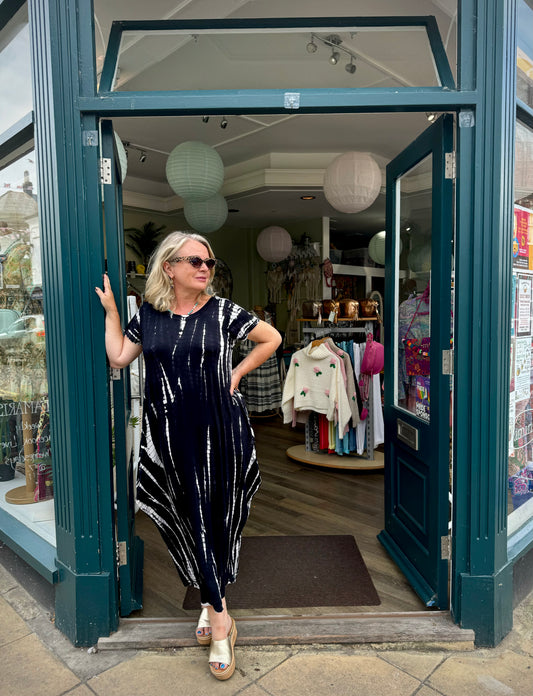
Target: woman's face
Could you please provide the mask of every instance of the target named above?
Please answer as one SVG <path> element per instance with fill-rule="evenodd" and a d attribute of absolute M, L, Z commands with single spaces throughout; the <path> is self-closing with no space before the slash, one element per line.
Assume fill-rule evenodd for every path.
<path fill-rule="evenodd" d="M 174 287 L 177 291 L 182 290 L 197 290 L 198 292 L 205 290 L 210 280 L 210 271 L 204 263 L 197 269 L 185 259 L 178 262 L 165 262 L 163 267 L 167 274 L 173 281 Z M 209 253 L 207 248 L 200 242 L 193 240 L 187 240 L 175 255 L 181 257 L 198 257 L 202 259 L 209 258 Z"/>

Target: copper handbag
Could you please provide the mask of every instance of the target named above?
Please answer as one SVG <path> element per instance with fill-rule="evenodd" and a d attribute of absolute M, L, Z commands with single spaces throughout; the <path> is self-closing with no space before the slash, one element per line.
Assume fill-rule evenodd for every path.
<path fill-rule="evenodd" d="M 352 299 L 343 299 L 339 301 L 339 318 L 346 319 L 358 319 L 359 311 L 359 301 Z"/>
<path fill-rule="evenodd" d="M 302 304 L 302 316 L 304 319 L 315 320 L 320 319 L 322 312 L 322 301 L 304 301 Z"/>
<path fill-rule="evenodd" d="M 359 300 L 360 312 L 360 318 L 377 318 L 377 314 L 378 304 L 376 300 L 367 299 Z"/>
<path fill-rule="evenodd" d="M 323 299 L 322 302 L 322 314 L 325 321 L 330 321 L 337 322 L 339 314 L 339 301 L 327 299 Z"/>

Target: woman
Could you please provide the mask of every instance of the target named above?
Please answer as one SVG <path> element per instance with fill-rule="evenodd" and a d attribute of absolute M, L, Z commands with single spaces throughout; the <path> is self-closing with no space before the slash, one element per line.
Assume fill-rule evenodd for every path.
<path fill-rule="evenodd" d="M 276 350 L 281 338 L 276 330 L 229 300 L 210 295 L 208 290 L 215 271 L 215 257 L 207 240 L 199 235 L 173 231 L 159 246 L 152 259 L 146 286 L 145 301 L 122 335 L 119 315 L 108 278 L 104 275 L 104 289 L 95 288 L 106 312 L 106 350 L 111 368 L 124 368 L 143 352 L 146 372 L 137 498 L 140 506 L 156 523 L 185 585 L 199 587 L 203 609 L 197 629 L 198 643 L 211 645 L 209 660 L 211 673 L 219 680 L 230 678 L 236 668 L 233 647 L 237 634 L 234 620 L 228 615 L 225 599 L 225 585 L 234 582 L 237 574 L 242 530 L 247 519 L 252 498 L 260 483 L 253 433 L 242 397 L 237 388 L 241 377 L 261 364 Z M 234 342 L 247 337 L 257 343 L 252 352 L 232 370 L 231 361 Z"/>

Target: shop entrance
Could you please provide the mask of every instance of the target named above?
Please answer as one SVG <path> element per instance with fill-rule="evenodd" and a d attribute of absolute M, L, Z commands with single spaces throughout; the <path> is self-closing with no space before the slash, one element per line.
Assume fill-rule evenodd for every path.
<path fill-rule="evenodd" d="M 387 358 L 385 373 L 385 470 L 362 472 L 345 472 L 305 466 L 287 458 L 285 450 L 304 441 L 304 430 L 283 425 L 279 417 L 253 420 L 264 484 L 254 503 L 245 536 L 350 534 L 355 537 L 380 598 L 381 605 L 311 607 L 313 613 L 380 612 L 388 613 L 447 607 L 447 561 L 441 558 L 441 540 L 448 532 L 449 410 L 450 377 L 441 375 L 441 343 L 450 341 L 451 179 L 446 179 L 444 152 L 451 151 L 451 116 L 426 131 L 389 164 L 387 190 L 387 260 L 383 275 L 385 279 L 384 339 Z M 133 489 L 134 467 L 127 439 L 129 412 L 128 383 L 113 379 L 114 419 L 117 465 L 117 535 L 120 553 L 121 614 L 146 617 L 194 617 L 197 612 L 183 610 L 184 591 L 157 529 L 141 512 L 135 515 Z M 125 311 L 124 257 L 120 197 L 120 171 L 109 121 L 103 128 L 103 143 L 117 181 L 112 196 L 110 187 L 105 200 L 108 268 L 115 286 L 124 288 L 123 306 Z M 431 318 L 429 336 L 433 347 L 430 374 L 422 374 L 423 382 L 402 370 L 405 326 L 400 323 L 402 304 L 410 299 L 425 306 L 416 313 Z M 303 614 L 306 610 L 257 608 L 235 612 L 237 616 L 271 613 Z M 412 238 L 419 243 L 400 251 L 400 247 L 410 236 L 405 220 L 413 223 Z M 419 270 L 412 271 L 406 257 L 419 253 Z M 144 539 L 144 592 L 140 584 Z M 428 284 L 431 314 L 425 313 Z M 120 436 L 127 456 L 122 459 Z M 120 222 L 113 232 L 112 217 Z M 116 247 L 108 240 L 116 233 Z M 440 443 L 439 447 L 429 447 L 427 443 Z M 432 387 L 429 407 L 429 379 Z M 329 115 L 330 125 L 337 116 Z"/>

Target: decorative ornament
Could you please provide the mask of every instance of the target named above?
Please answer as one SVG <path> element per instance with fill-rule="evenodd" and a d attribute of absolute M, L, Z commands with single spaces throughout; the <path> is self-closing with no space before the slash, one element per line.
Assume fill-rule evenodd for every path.
<path fill-rule="evenodd" d="M 128 163 L 126 151 L 122 142 L 120 138 L 116 132 L 114 132 L 114 137 L 118 158 L 121 183 L 123 183 L 126 177 L 127 173 L 127 165 Z"/>
<path fill-rule="evenodd" d="M 220 229 L 227 219 L 228 211 L 228 207 L 225 199 L 221 194 L 217 193 L 208 199 L 200 201 L 190 200 L 186 200 L 184 207 L 184 214 L 187 221 L 193 229 L 202 234 L 207 234 Z"/>
<path fill-rule="evenodd" d="M 289 233 L 284 228 L 277 226 L 270 226 L 263 229 L 258 236 L 256 244 L 259 255 L 266 261 L 274 263 L 284 260 L 290 254 L 292 247 L 292 239 Z"/>
<path fill-rule="evenodd" d="M 380 231 L 373 236 L 370 241 L 368 247 L 368 253 L 371 259 L 380 265 L 384 265 L 386 256 L 385 252 L 386 236 L 386 231 Z M 401 253 L 403 246 L 400 238 L 399 245 L 399 252 Z"/>
<path fill-rule="evenodd" d="M 211 147 L 199 141 L 186 141 L 175 147 L 169 155 L 166 165 L 166 174 L 169 184 L 176 194 L 189 201 L 202 201 L 211 198 L 218 192 L 222 185 L 224 177 L 224 166 L 219 154 Z"/>
<path fill-rule="evenodd" d="M 380 191 L 382 178 L 379 166 L 373 157 L 368 153 L 350 151 L 339 156 L 333 160 L 327 168 L 324 175 L 324 193 L 327 200 L 336 210 L 346 213 L 356 213 L 366 209 L 375 201 Z"/>

